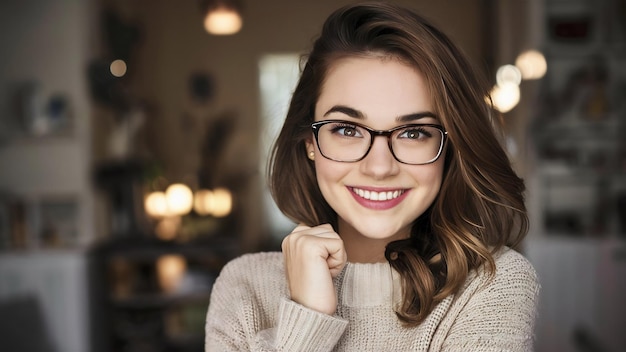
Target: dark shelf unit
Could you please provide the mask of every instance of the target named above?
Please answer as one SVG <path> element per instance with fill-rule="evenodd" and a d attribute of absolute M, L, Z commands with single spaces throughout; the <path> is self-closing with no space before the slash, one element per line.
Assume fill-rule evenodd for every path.
<path fill-rule="evenodd" d="M 626 166 L 626 104 L 623 98 L 626 93 L 626 27 L 622 13 L 617 10 L 617 2 L 606 0 L 593 2 L 585 0 L 564 1 L 550 0 L 544 3 L 545 37 L 542 50 L 546 56 L 548 72 L 541 82 L 539 96 L 534 108 L 536 116 L 528 132 L 536 153 L 535 165 L 538 182 L 543 231 L 548 235 L 586 238 L 624 238 L 626 234 Z"/>
<path fill-rule="evenodd" d="M 125 237 L 119 240 L 105 242 L 95 247 L 90 254 L 90 269 L 91 273 L 90 292 L 92 299 L 91 315 L 92 319 L 92 351 L 97 352 L 202 352 L 204 348 L 204 320 L 209 303 L 212 284 L 225 264 L 240 253 L 235 239 L 215 239 L 199 242 L 180 243 L 146 238 Z M 164 257 L 172 262 L 169 267 L 160 265 Z"/>

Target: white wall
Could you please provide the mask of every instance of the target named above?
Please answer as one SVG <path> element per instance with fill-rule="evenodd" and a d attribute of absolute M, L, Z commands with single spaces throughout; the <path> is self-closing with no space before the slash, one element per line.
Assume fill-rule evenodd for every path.
<path fill-rule="evenodd" d="M 10 195 L 29 202 L 36 202 L 44 198 L 73 197 L 78 201 L 78 247 L 82 248 L 93 240 L 93 193 L 90 178 L 91 159 L 90 112 L 86 75 L 86 70 L 92 44 L 94 0 L 22 0 L 0 2 L 0 108 L 0 195 Z M 0 299 L 30 295 L 37 298 L 42 308 L 43 319 L 57 351 L 84 352 L 88 350 L 89 332 L 85 257 L 81 250 L 59 251 L 43 251 L 30 248 L 25 251 L 0 254 Z M 74 126 L 68 134 L 37 137 L 16 129 L 15 116 L 11 111 L 11 93 L 15 85 L 30 80 L 36 81 L 41 88 L 40 97 L 45 101 L 53 94 L 62 94 L 69 99 Z"/>
<path fill-rule="evenodd" d="M 73 252 L 33 252 L 17 254 L 7 254 L 0 256 L 0 302 L 15 297 L 25 297 L 30 296 L 37 299 L 43 316 L 45 331 L 54 347 L 54 351 L 65 352 L 85 352 L 89 350 L 89 329 L 87 291 L 87 269 L 86 256 Z M 2 346 L 8 350 L 13 346 Z M 43 338 L 40 336 L 32 336 L 32 338 Z"/>
<path fill-rule="evenodd" d="M 87 243 L 93 239 L 93 199 L 90 181 L 90 112 L 87 87 L 86 72 L 94 24 L 92 13 L 95 1 L 69 0 L 50 1 L 42 0 L 23 0 L 0 3 L 0 103 L 0 129 L 4 130 L 0 135 L 0 192 L 28 198 L 68 196 L 77 198 L 79 205 L 78 227 L 81 243 Z M 12 129 L 15 117 L 10 108 L 11 93 L 15 85 L 30 80 L 36 81 L 40 87 L 42 100 L 46 100 L 53 94 L 63 94 L 69 99 L 74 127 L 69 135 L 37 137 L 25 135 Z"/>

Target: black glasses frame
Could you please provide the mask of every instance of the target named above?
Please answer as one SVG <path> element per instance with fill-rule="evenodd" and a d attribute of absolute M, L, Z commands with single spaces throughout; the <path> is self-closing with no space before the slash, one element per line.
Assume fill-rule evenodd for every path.
<path fill-rule="evenodd" d="M 383 136 L 387 138 L 387 143 L 390 151 L 395 160 L 401 163 L 411 165 L 423 165 L 433 163 L 441 156 L 448 134 L 442 126 L 435 124 L 406 124 L 398 126 L 388 130 L 376 130 L 362 124 L 350 121 L 342 120 L 323 120 L 311 124 L 311 126 L 318 148 L 323 156 L 327 159 L 339 162 L 357 162 L 363 160 L 369 153 L 373 144 L 375 137 L 379 136 Z M 319 144 L 319 138 L 318 136 L 320 127 L 330 123 L 339 123 L 357 126 L 368 131 L 371 139 L 368 148 L 362 157 L 352 160 L 337 160 L 329 157 L 324 154 Z M 401 160 L 396 156 L 392 146 L 391 136 L 395 131 L 409 127 L 419 127 L 421 126 L 434 128 L 441 131 L 442 137 L 437 155 L 432 159 L 427 162 L 421 163 L 408 163 Z"/>

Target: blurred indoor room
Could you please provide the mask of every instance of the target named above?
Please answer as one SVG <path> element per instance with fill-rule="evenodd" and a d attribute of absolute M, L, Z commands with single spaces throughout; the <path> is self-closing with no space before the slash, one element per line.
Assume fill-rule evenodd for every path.
<path fill-rule="evenodd" d="M 205 317 L 213 281 L 227 261 L 244 253 L 280 249 L 280 240 L 296 226 L 278 212 L 265 186 L 268 150 L 282 122 L 303 58 L 327 14 L 348 0 L 182 0 L 25 0 L 0 2 L 0 258 L 0 347 L 7 351 L 107 352 L 118 351 L 203 351 Z M 535 340 L 536 352 L 617 352 L 626 350 L 626 112 L 626 0 L 394 0 L 415 9 L 449 33 L 493 84 L 492 97 L 506 128 L 503 139 L 518 174 L 526 180 L 531 229 L 520 251 L 535 265 L 542 285 Z"/>

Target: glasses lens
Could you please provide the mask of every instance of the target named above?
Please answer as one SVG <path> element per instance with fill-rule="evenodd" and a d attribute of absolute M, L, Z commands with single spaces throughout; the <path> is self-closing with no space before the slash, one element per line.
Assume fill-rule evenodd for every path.
<path fill-rule="evenodd" d="M 342 122 L 330 122 L 319 127 L 318 138 L 318 143 L 321 153 L 327 158 L 338 161 L 355 161 L 361 159 L 367 151 L 371 140 L 370 133 L 365 129 L 359 126 Z"/>
<path fill-rule="evenodd" d="M 393 151 L 397 159 L 405 163 L 412 164 L 422 164 L 432 162 L 437 158 L 442 148 L 443 132 L 435 127 L 427 126 L 414 125 L 398 130 L 394 131 L 391 137 L 391 142 Z"/>

